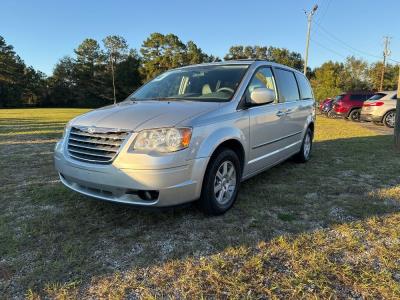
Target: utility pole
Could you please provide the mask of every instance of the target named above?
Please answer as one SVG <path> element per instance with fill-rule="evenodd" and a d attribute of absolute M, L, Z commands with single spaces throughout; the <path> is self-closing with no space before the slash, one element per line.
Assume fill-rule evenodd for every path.
<path fill-rule="evenodd" d="M 309 44 L 311 29 L 312 18 L 318 8 L 318 6 L 316 3 L 310 12 L 304 11 L 307 17 L 307 24 L 308 22 L 307 32 L 306 45 L 305 54 L 304 71 L 304 75 L 306 75 L 307 71 L 308 58 Z"/>
<path fill-rule="evenodd" d="M 381 75 L 380 86 L 380 90 L 382 91 L 383 89 L 384 77 L 386 65 L 386 60 L 389 55 L 390 57 L 391 52 L 389 48 L 390 40 L 391 38 L 387 36 L 385 36 L 384 39 L 384 44 L 383 59 L 383 63 Z"/>
<path fill-rule="evenodd" d="M 395 136 L 395 147 L 398 152 L 400 152 L 400 62 L 398 65 L 399 72 L 398 76 L 397 95 L 397 102 L 396 117 L 394 134 Z"/>

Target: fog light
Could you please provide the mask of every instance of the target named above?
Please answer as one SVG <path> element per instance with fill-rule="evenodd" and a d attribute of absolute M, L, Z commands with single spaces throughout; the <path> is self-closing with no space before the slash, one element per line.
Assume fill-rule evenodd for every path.
<path fill-rule="evenodd" d="M 137 192 L 137 194 L 142 200 L 149 201 L 156 200 L 158 198 L 159 194 L 159 192 L 157 191 L 149 191 L 141 190 Z"/>

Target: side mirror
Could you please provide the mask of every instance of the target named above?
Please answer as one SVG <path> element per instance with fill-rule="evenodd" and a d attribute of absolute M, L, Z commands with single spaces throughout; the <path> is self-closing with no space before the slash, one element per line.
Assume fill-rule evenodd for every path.
<path fill-rule="evenodd" d="M 274 90 L 266 88 L 256 88 L 250 95 L 250 104 L 258 105 L 262 104 L 266 104 L 271 103 L 275 101 L 275 94 Z"/>

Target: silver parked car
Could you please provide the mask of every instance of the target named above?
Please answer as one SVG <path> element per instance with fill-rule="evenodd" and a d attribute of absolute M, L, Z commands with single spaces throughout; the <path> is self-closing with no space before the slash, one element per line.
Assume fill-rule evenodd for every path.
<path fill-rule="evenodd" d="M 265 61 L 246 60 L 196 65 L 167 71 L 143 86 L 121 103 L 91 111 L 74 119 L 67 124 L 62 140 L 57 143 L 55 150 L 55 165 L 63 184 L 75 191 L 103 200 L 146 206 L 172 206 L 200 199 L 201 207 L 209 214 L 222 214 L 232 206 L 237 196 L 240 182 L 253 176 L 293 156 L 302 163 L 310 159 L 314 129 L 315 113 L 314 97 L 309 82 L 303 74 L 289 67 Z"/>
<path fill-rule="evenodd" d="M 371 121 L 379 124 L 383 124 L 390 128 L 394 128 L 395 124 L 396 111 L 397 97 L 397 91 L 383 91 L 375 94 L 371 98 L 364 102 L 363 106 L 361 111 L 360 120 L 365 121 Z"/>

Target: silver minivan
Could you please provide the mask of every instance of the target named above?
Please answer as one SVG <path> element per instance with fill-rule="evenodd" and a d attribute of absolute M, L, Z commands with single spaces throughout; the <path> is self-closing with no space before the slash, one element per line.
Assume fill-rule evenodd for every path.
<path fill-rule="evenodd" d="M 160 207 L 177 205 L 197 199 L 206 213 L 215 215 L 224 213 L 232 206 L 237 196 L 241 182 L 293 156 L 299 162 L 309 161 L 313 140 L 315 116 L 315 103 L 313 93 L 307 78 L 297 70 L 271 62 L 252 60 L 239 60 L 189 66 L 167 71 L 143 86 L 121 103 L 94 110 L 75 118 L 67 124 L 62 138 L 55 147 L 55 165 L 63 184 L 73 190 L 88 196 L 104 200 L 135 205 Z"/>

